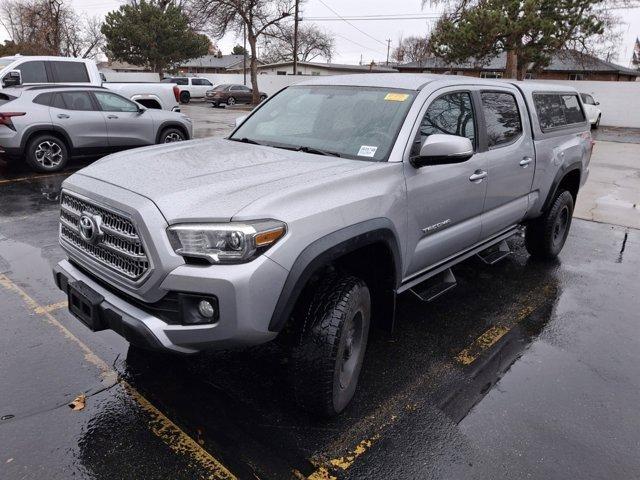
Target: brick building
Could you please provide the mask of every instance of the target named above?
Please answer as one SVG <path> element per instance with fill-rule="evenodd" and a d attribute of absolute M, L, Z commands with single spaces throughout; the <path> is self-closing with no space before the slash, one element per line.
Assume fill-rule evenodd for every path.
<path fill-rule="evenodd" d="M 553 80 L 583 80 L 606 81 L 636 81 L 640 76 L 640 71 L 634 70 L 575 51 L 565 51 L 554 55 L 549 66 L 538 72 L 528 72 L 526 79 Z M 488 78 L 502 78 L 505 72 L 506 54 L 502 54 L 481 65 L 472 61 L 453 64 L 449 64 L 438 58 L 432 57 L 420 62 L 416 62 L 394 65 L 399 72 L 454 74 Z"/>

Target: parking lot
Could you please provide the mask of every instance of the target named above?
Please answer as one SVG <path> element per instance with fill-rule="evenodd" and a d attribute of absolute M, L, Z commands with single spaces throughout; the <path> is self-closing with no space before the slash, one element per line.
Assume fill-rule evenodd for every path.
<path fill-rule="evenodd" d="M 532 262 L 519 236 L 511 240 L 513 255 L 491 267 L 474 258 L 455 268 L 458 288 L 428 305 L 407 293 L 399 298 L 397 327 L 393 335 L 373 331 L 355 401 L 344 414 L 328 422 L 314 419 L 295 408 L 287 386 L 287 362 L 276 345 L 189 357 L 142 356 L 111 330 L 93 334 L 66 311 L 66 298 L 54 285 L 50 268 L 64 256 L 57 239 L 59 189 L 64 178 L 87 162 L 75 160 L 63 174 L 41 175 L 0 165 L 0 356 L 0 479 L 115 478 L 142 479 L 436 478 L 440 479 L 503 478 L 569 479 L 640 478 L 640 343 L 638 282 L 640 267 L 640 135 L 633 131 L 603 128 L 597 135 L 590 179 L 580 195 L 571 232 L 557 263 Z M 194 102 L 182 109 L 194 119 L 196 137 L 225 135 L 244 110 L 214 108 Z M 68 407 L 81 394 L 84 409 Z"/>

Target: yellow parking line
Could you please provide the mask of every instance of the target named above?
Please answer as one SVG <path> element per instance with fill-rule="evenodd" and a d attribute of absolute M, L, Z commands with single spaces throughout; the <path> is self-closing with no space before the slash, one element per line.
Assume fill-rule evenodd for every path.
<path fill-rule="evenodd" d="M 131 385 L 127 382 L 117 378 L 117 373 L 103 360 L 96 355 L 88 346 L 72 333 L 46 309 L 54 306 L 43 307 L 25 291 L 5 275 L 0 273 L 0 286 L 19 295 L 27 307 L 35 313 L 43 316 L 49 324 L 55 327 L 68 339 L 77 345 L 83 352 L 87 361 L 99 369 L 103 378 L 115 378 L 136 402 L 152 419 L 149 423 L 150 430 L 157 436 L 173 451 L 190 457 L 209 473 L 209 480 L 236 480 L 235 476 L 220 462 L 208 452 L 159 410 Z"/>
<path fill-rule="evenodd" d="M 42 314 L 46 312 L 53 312 L 53 311 L 67 307 L 68 303 L 66 300 L 60 302 L 40 307 L 37 307 L 34 311 L 35 313 Z"/>
<path fill-rule="evenodd" d="M 34 175 L 22 177 L 18 177 L 13 179 L 0 179 L 0 185 L 4 184 L 8 184 L 32 180 L 70 174 L 77 170 L 73 170 L 71 171 L 67 171 L 55 173 L 38 175 Z"/>
<path fill-rule="evenodd" d="M 456 356 L 456 360 L 463 365 L 469 365 L 475 361 L 481 353 L 490 348 L 511 329 L 504 326 L 495 326 L 492 327 L 481 335 L 468 347 L 463 350 Z"/>

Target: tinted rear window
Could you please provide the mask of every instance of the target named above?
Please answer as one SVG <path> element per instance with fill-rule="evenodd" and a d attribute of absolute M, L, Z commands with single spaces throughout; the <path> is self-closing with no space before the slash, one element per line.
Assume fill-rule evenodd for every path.
<path fill-rule="evenodd" d="M 522 129 L 520 115 L 515 97 L 511 94 L 498 92 L 484 92 L 481 94 L 483 110 L 486 122 L 488 146 L 494 147 L 509 143 L 521 135 Z"/>
<path fill-rule="evenodd" d="M 540 126 L 543 131 L 554 129 L 570 127 L 585 122 L 586 120 L 578 98 L 578 94 L 536 93 L 533 96 Z"/>
<path fill-rule="evenodd" d="M 89 76 L 85 64 L 80 62 L 60 61 L 51 61 L 50 64 L 54 78 L 54 82 L 59 83 L 76 83 L 89 82 Z"/>

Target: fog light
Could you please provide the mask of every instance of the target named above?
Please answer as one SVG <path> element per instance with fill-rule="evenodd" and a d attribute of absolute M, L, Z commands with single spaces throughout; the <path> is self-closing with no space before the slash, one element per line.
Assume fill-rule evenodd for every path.
<path fill-rule="evenodd" d="M 198 305 L 198 310 L 201 316 L 205 318 L 210 319 L 214 317 L 216 313 L 214 305 L 208 300 L 201 300 Z"/>

